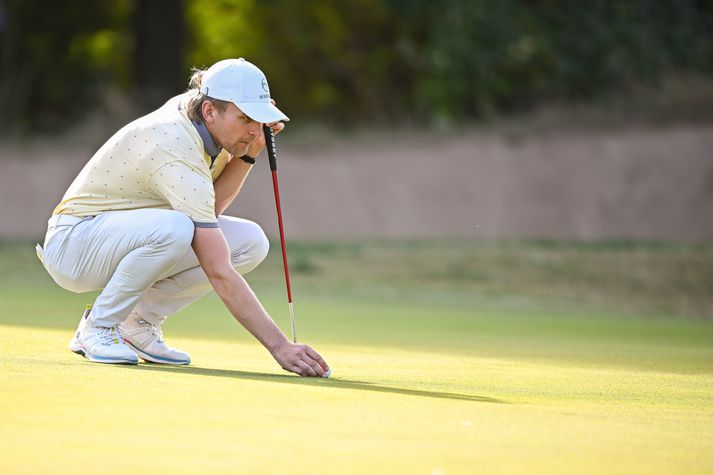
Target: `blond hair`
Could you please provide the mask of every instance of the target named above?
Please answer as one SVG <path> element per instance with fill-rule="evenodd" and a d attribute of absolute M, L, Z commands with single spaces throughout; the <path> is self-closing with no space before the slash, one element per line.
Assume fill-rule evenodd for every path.
<path fill-rule="evenodd" d="M 202 111 L 203 102 L 210 101 L 220 113 L 224 112 L 228 106 L 228 102 L 212 98 L 200 92 L 200 87 L 205 69 L 193 68 L 189 81 L 188 87 L 188 91 L 192 93 L 190 98 L 186 106 L 187 114 L 190 120 L 204 122 Z"/>

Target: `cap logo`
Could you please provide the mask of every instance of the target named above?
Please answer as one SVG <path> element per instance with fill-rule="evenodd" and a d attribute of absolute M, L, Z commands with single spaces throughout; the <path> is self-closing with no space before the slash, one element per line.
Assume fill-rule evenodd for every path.
<path fill-rule="evenodd" d="M 263 77 L 261 83 L 261 85 L 264 90 L 264 91 L 269 93 L 269 90 L 267 82 L 265 77 Z"/>

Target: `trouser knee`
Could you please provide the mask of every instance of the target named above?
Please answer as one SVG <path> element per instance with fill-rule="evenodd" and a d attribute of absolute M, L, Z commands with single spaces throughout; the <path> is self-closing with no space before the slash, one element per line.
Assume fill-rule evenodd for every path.
<path fill-rule="evenodd" d="M 244 227 L 243 232 L 244 246 L 240 249 L 232 253 L 231 258 L 233 265 L 242 273 L 246 273 L 251 271 L 264 261 L 269 251 L 270 243 L 261 227 L 255 223 L 250 223 L 250 226 Z"/>
<path fill-rule="evenodd" d="M 166 213 L 156 230 L 153 240 L 153 245 L 165 246 L 166 259 L 178 260 L 182 258 L 190 248 L 194 236 L 195 226 L 192 220 L 186 215 L 180 212 L 171 210 Z"/>

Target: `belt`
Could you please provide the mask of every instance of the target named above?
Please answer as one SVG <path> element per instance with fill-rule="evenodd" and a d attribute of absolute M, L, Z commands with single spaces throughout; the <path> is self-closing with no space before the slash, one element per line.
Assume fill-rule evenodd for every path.
<path fill-rule="evenodd" d="M 87 218 L 88 217 L 80 217 L 69 215 L 53 215 L 48 221 L 48 229 L 60 226 L 70 226 L 74 225 Z"/>

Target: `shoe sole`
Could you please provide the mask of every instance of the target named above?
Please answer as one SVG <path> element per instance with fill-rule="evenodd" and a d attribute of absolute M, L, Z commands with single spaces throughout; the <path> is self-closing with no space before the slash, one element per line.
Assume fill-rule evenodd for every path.
<path fill-rule="evenodd" d="M 71 345 L 70 348 L 71 351 L 81 356 L 82 356 L 90 361 L 98 363 L 113 364 L 138 365 L 138 358 L 135 360 L 131 360 L 116 358 L 101 357 L 87 354 L 82 348 Z"/>
<path fill-rule="evenodd" d="M 174 365 L 190 365 L 190 359 L 186 360 L 178 360 L 162 357 L 155 355 L 150 354 L 143 351 L 138 348 L 125 338 L 124 341 L 132 350 L 136 352 L 138 356 L 147 362 L 152 363 Z"/>

